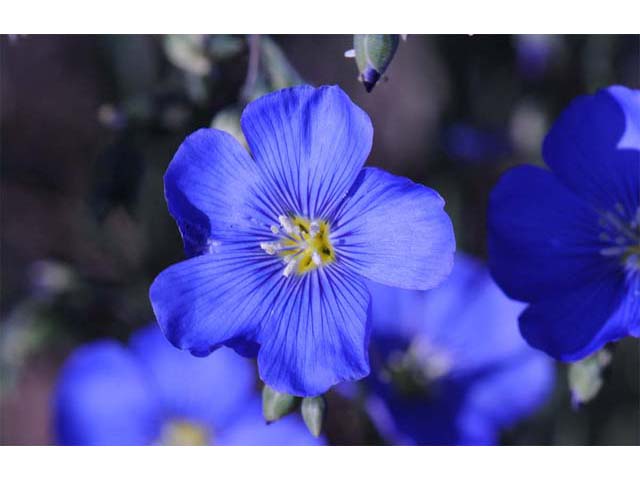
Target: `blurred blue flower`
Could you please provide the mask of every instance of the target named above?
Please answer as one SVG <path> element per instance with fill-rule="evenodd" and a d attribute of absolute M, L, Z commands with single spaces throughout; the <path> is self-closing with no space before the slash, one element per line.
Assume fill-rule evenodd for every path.
<path fill-rule="evenodd" d="M 550 170 L 529 166 L 519 166 L 507 172 L 492 192 L 489 211 L 489 251 L 491 271 L 498 284 L 510 297 L 531 304 L 520 317 L 521 332 L 530 345 L 543 350 L 558 359 L 572 361 L 585 357 L 607 343 L 629 335 L 640 336 L 640 92 L 614 85 L 593 95 L 578 97 L 560 116 L 544 140 L 543 155 Z"/>
<path fill-rule="evenodd" d="M 376 374 L 371 376 L 374 393 L 367 402 L 367 408 L 374 422 L 387 441 L 398 444 L 439 445 L 479 445 L 497 443 L 499 432 L 538 409 L 550 393 L 554 377 L 553 361 L 544 354 L 528 347 L 519 335 L 516 319 L 524 305 L 508 299 L 493 282 L 485 266 L 471 258 L 458 253 L 451 276 L 439 287 L 429 292 L 400 290 L 379 285 L 371 285 L 373 326 L 371 355 Z"/>
<path fill-rule="evenodd" d="M 54 400 L 55 431 L 58 443 L 65 445 L 279 445 L 315 445 L 323 443 L 309 433 L 299 417 L 289 416 L 271 425 L 266 425 L 262 415 L 259 395 L 254 390 L 254 374 L 251 362 L 227 350 L 206 359 L 197 358 L 172 347 L 155 325 L 134 334 L 128 347 L 111 340 L 98 341 L 78 348 L 66 362 L 59 377 Z"/>
<path fill-rule="evenodd" d="M 515 35 L 515 45 L 518 70 L 523 77 L 530 80 L 539 80 L 545 75 L 554 57 L 563 47 L 562 43 L 563 41 L 560 36 L 539 34 L 535 35 Z"/>
<path fill-rule="evenodd" d="M 463 123 L 455 123 L 445 129 L 442 144 L 446 154 L 456 160 L 466 163 L 470 163 L 495 162 L 510 154 L 512 149 L 508 135 L 504 132 L 497 130 L 493 131 L 479 128 Z"/>
<path fill-rule="evenodd" d="M 298 87 L 276 91 L 247 105 L 240 122 L 252 156 L 228 133 L 206 128 L 191 134 L 178 150 L 165 175 L 165 194 L 170 212 L 178 223 L 189 259 L 163 270 L 150 287 L 150 297 L 159 325 L 174 345 L 204 356 L 223 344 L 245 355 L 257 355 L 260 377 L 276 391 L 302 396 L 319 395 L 340 381 L 360 379 L 370 373 L 367 352 L 369 324 L 367 315 L 370 299 L 364 278 L 395 286 L 419 289 L 433 288 L 449 274 L 455 243 L 451 223 L 443 209 L 444 201 L 435 191 L 375 168 L 362 168 L 372 145 L 373 130 L 369 116 L 354 104 L 339 87 Z"/>

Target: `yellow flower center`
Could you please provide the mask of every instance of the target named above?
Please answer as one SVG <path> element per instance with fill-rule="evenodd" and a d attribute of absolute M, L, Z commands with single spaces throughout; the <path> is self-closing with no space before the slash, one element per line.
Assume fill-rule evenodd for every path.
<path fill-rule="evenodd" d="M 200 446 L 209 445 L 210 441 L 210 434 L 206 428 L 193 422 L 182 420 L 172 420 L 165 423 L 162 429 L 159 440 L 159 444 L 170 446 Z"/>
<path fill-rule="evenodd" d="M 335 251 L 330 240 L 330 226 L 325 220 L 311 220 L 298 216 L 287 217 L 283 215 L 279 217 L 280 227 L 273 225 L 271 229 L 272 233 L 279 235 L 280 239 L 270 242 L 263 242 L 259 245 L 267 254 L 280 256 L 285 264 L 283 275 L 288 277 L 292 272 L 301 275 L 333 262 L 335 258 Z"/>

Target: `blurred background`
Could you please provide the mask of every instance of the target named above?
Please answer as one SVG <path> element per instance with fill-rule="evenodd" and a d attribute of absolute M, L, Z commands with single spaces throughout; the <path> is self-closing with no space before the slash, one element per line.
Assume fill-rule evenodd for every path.
<path fill-rule="evenodd" d="M 181 239 L 164 201 L 162 175 L 181 141 L 193 130 L 208 125 L 237 133 L 239 113 L 248 101 L 272 90 L 299 83 L 338 84 L 372 117 L 375 139 L 369 163 L 434 187 L 444 197 L 456 231 L 458 249 L 485 258 L 486 251 L 485 225 L 487 196 L 501 172 L 516 163 L 541 163 L 540 144 L 553 119 L 575 97 L 615 83 L 640 88 L 640 36 L 410 36 L 400 44 L 386 75 L 369 94 L 359 81 L 355 62 L 343 54 L 353 47 L 353 36 L 36 36 L 0 36 L 0 215 L 0 444 L 52 444 L 50 397 L 60 366 L 73 347 L 96 338 L 113 337 L 126 341 L 132 331 L 153 321 L 147 288 L 159 271 L 183 258 Z M 566 366 L 559 364 L 555 393 L 539 413 L 502 435 L 503 444 L 640 444 L 640 363 L 638 341 L 626 340 L 616 345 L 598 397 L 578 409 L 571 406 Z M 341 397 L 330 393 L 326 434 L 331 444 L 382 443 L 367 416 Z"/>

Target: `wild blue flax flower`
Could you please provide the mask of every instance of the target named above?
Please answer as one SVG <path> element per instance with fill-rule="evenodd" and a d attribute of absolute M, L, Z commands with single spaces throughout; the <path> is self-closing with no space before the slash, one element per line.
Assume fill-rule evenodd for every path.
<path fill-rule="evenodd" d="M 609 343 L 629 335 L 640 336 L 640 92 L 620 86 L 612 86 L 593 95 L 579 97 L 562 113 L 549 132 L 543 144 L 543 158 L 551 170 L 530 166 L 519 166 L 507 172 L 492 192 L 489 210 L 489 247 L 491 271 L 499 286 L 513 298 L 530 304 L 520 317 L 520 330 L 529 344 L 565 361 L 579 360 Z"/>
<path fill-rule="evenodd" d="M 371 148 L 373 131 L 370 119 L 340 88 L 300 86 L 271 93 L 247 105 L 240 122 L 252 155 L 227 133 L 212 129 L 201 129 L 189 136 L 179 148 L 165 175 L 165 194 L 170 212 L 178 223 L 189 259 L 168 268 L 156 278 L 150 289 L 150 297 L 159 325 L 173 344 L 196 355 L 206 355 L 224 344 L 245 355 L 257 355 L 260 377 L 275 390 L 299 396 L 316 396 L 340 381 L 360 379 L 370 373 L 367 352 L 369 333 L 368 313 L 370 298 L 365 279 L 405 288 L 430 289 L 442 281 L 450 272 L 455 243 L 450 219 L 443 210 L 444 201 L 435 191 L 375 168 L 362 168 Z"/>
<path fill-rule="evenodd" d="M 254 372 L 250 361 L 229 351 L 204 359 L 194 357 L 171 346 L 155 325 L 135 333 L 127 347 L 113 340 L 99 341 L 82 346 L 72 353 L 61 371 L 54 398 L 55 431 L 58 443 L 66 445 L 280 445 L 311 445 L 323 443 L 309 434 L 301 419 L 291 415 L 268 427 L 262 418 L 259 396 L 254 389 Z"/>
<path fill-rule="evenodd" d="M 390 443 L 428 445 L 479 445 L 496 443 L 502 430 L 511 426 L 540 407 L 550 393 L 554 376 L 553 361 L 544 354 L 528 347 L 519 335 L 516 318 L 525 306 L 507 298 L 493 282 L 486 267 L 470 257 L 458 254 L 451 275 L 441 286 L 428 292 L 402 290 L 378 285 L 371 285 L 373 326 L 371 355 L 375 373 L 370 376 L 374 394 L 367 400 L 367 409 L 384 438 Z"/>

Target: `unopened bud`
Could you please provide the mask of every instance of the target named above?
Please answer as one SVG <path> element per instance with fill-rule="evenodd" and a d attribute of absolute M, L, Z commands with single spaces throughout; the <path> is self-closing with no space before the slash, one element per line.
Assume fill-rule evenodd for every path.
<path fill-rule="evenodd" d="M 377 34 L 359 34 L 354 36 L 354 46 L 356 62 L 360 75 L 360 79 L 363 83 L 367 91 L 370 92 L 387 69 L 392 60 L 397 48 L 399 41 L 399 35 Z"/>
<path fill-rule="evenodd" d="M 326 401 L 321 395 L 316 397 L 307 397 L 302 400 L 301 411 L 305 423 L 311 434 L 317 437 L 320 435 L 326 411 Z"/>
<path fill-rule="evenodd" d="M 266 421 L 270 423 L 278 420 L 291 412 L 296 402 L 296 397 L 286 394 L 278 392 L 265 384 L 262 391 L 262 401 L 263 415 Z"/>

